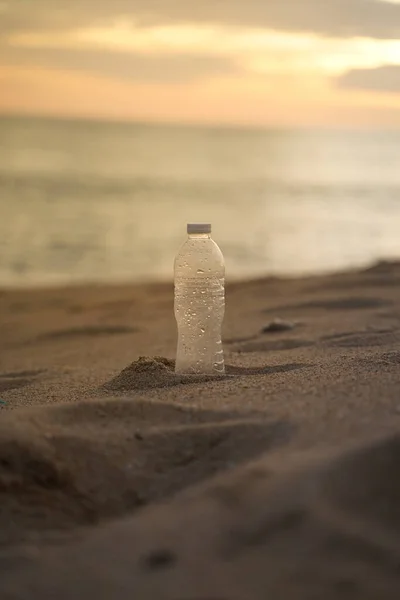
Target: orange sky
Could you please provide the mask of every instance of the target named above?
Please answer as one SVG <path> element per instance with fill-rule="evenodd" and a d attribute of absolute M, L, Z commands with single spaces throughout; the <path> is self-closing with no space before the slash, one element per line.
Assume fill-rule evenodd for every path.
<path fill-rule="evenodd" d="M 66 6 L 64 1 L 26 0 L 15 13 L 11 2 L 0 1 L 0 20 L 4 16 L 6 24 L 0 31 L 0 112 L 99 118 L 286 126 L 313 126 L 400 127 L 400 2 L 385 3 L 372 0 L 329 0 L 345 7 L 334 22 L 324 22 L 322 13 L 309 19 L 315 32 L 298 17 L 298 25 L 283 12 L 260 12 L 264 7 L 257 0 L 241 3 L 225 1 L 226 8 L 254 12 L 254 23 L 247 12 L 243 12 L 243 24 L 239 14 L 232 12 L 232 22 L 208 13 L 190 13 L 182 20 L 154 12 L 162 4 L 150 3 L 156 8 L 145 20 L 141 2 L 116 0 L 115 14 L 104 13 L 98 20 L 91 16 L 90 8 L 96 5 L 88 0 L 81 0 L 87 11 L 56 12 L 49 21 L 49 6 Z M 393 29 L 391 13 L 380 22 L 358 22 L 347 8 L 369 2 L 398 11 L 399 34 Z M 304 0 L 304 10 L 317 9 L 316 0 Z M 256 18 L 260 13 L 265 22 L 258 24 Z M 285 4 L 290 8 L 290 0 L 280 0 Z M 347 35 L 351 24 L 355 33 Z M 136 10 L 125 11 L 132 6 L 138 6 Z"/>

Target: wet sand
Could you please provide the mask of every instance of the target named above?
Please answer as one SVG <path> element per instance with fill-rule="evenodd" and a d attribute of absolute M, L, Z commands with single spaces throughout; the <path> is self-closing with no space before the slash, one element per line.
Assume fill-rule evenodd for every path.
<path fill-rule="evenodd" d="M 400 597 L 400 482 L 400 264 L 382 263 L 366 271 L 292 280 L 271 279 L 228 285 L 224 340 L 227 377 L 176 377 L 173 370 L 176 336 L 171 285 L 145 285 L 0 292 L 0 541 L 0 599 L 89 598 L 199 600 L 349 598 L 375 599 Z"/>

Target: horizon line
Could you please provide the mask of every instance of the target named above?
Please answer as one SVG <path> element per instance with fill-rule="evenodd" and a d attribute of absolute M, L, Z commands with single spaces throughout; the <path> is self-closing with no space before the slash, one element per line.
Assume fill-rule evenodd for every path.
<path fill-rule="evenodd" d="M 331 132 L 335 131 L 352 132 L 372 132 L 376 131 L 385 132 L 400 132 L 400 126 L 382 126 L 376 125 L 366 126 L 328 125 L 307 125 L 303 124 L 295 125 L 278 125 L 258 124 L 242 122 L 234 122 L 230 123 L 211 121 L 207 122 L 186 120 L 182 121 L 171 119 L 160 120 L 156 119 L 152 120 L 130 119 L 108 116 L 75 115 L 51 114 L 36 112 L 26 112 L 0 111 L 0 120 L 11 119 L 41 120 L 45 121 L 101 124 L 120 125 L 128 125 L 150 127 L 165 127 L 228 130 L 255 131 L 322 131 Z"/>

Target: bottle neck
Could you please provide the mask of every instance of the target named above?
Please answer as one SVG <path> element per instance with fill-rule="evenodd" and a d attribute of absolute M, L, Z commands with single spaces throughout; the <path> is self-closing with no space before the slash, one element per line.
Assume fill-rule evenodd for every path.
<path fill-rule="evenodd" d="M 207 233 L 199 234 L 195 233 L 191 233 L 187 235 L 189 239 L 209 239 L 211 238 L 211 234 Z"/>

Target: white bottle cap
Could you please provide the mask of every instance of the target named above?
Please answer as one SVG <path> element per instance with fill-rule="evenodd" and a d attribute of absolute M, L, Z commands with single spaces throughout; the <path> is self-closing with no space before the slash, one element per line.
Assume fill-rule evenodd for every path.
<path fill-rule="evenodd" d="M 187 233 L 190 234 L 207 234 L 211 233 L 211 224 L 203 223 L 188 223 L 187 226 Z"/>

